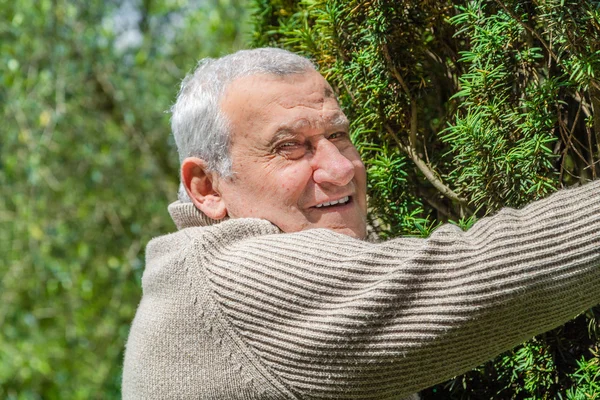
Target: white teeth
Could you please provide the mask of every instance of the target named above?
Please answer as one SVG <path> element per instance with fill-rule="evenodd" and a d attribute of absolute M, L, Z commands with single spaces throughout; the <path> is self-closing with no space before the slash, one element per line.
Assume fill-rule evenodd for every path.
<path fill-rule="evenodd" d="M 332 205 L 341 204 L 347 203 L 349 200 L 349 196 L 345 196 L 344 198 L 338 200 L 334 200 L 329 202 L 326 202 L 316 205 L 316 208 L 320 208 L 324 206 L 328 206 Z"/>

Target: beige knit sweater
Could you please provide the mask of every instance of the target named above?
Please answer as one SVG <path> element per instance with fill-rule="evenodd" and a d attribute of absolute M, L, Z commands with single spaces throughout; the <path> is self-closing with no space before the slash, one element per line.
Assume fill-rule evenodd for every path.
<path fill-rule="evenodd" d="M 449 224 L 438 229 L 427 239 L 403 238 L 372 244 L 322 229 L 283 234 L 267 220 L 236 219 L 205 227 L 209 222 L 190 204 L 174 203 L 169 209 L 180 231 L 152 240 L 147 249 L 147 266 L 142 280 L 144 293 L 127 342 L 123 380 L 124 399 L 400 399 L 429 386 L 466 371 L 529 338 L 561 324 L 600 301 L 600 181 L 559 193 L 520 210 L 506 209 L 480 221 L 466 233 Z"/>

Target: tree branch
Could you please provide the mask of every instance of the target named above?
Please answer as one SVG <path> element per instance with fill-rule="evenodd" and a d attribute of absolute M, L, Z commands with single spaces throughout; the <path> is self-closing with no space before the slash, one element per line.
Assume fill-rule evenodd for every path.
<path fill-rule="evenodd" d="M 406 153 L 409 158 L 414 162 L 417 167 L 424 175 L 429 182 L 446 197 L 463 205 L 467 205 L 467 200 L 461 197 L 444 184 L 436 174 L 417 154 L 413 147 L 405 145 L 399 138 L 393 130 L 388 124 L 385 124 L 385 128 L 401 150 Z"/>
<path fill-rule="evenodd" d="M 592 89 L 590 92 L 590 98 L 592 103 L 593 111 L 593 124 L 595 140 L 596 140 L 597 157 L 600 158 L 600 90 L 596 90 Z M 596 168 L 593 165 L 592 168 Z"/>
<path fill-rule="evenodd" d="M 409 137 L 409 146 L 405 145 L 399 138 L 391 127 L 386 122 L 385 127 L 388 132 L 395 141 L 400 149 L 408 155 L 408 156 L 431 184 L 445 196 L 451 200 L 459 203 L 465 207 L 467 204 L 467 200 L 461 197 L 444 184 L 434 171 L 430 168 L 428 164 L 419 157 L 416 147 L 418 127 L 418 110 L 416 102 L 403 78 L 393 63 L 388 50 L 387 45 L 383 44 L 383 53 L 390 67 L 392 74 L 399 83 L 409 99 L 411 110 L 411 115 Z"/>
<path fill-rule="evenodd" d="M 559 61 L 556 55 L 542 37 L 532 28 L 526 24 L 511 10 L 506 7 L 501 0 L 495 0 L 498 5 L 507 13 L 514 19 L 525 29 L 528 31 L 538 39 L 542 45 L 548 52 L 551 57 L 558 63 Z"/>

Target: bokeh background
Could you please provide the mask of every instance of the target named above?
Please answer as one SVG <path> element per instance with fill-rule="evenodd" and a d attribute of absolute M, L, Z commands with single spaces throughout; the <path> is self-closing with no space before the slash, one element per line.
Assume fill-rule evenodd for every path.
<path fill-rule="evenodd" d="M 123 354 L 129 327 L 140 299 L 145 245 L 151 238 L 175 230 L 165 207 L 177 197 L 178 163 L 168 115 L 182 79 L 202 57 L 223 55 L 238 49 L 267 45 L 283 47 L 311 58 L 332 85 L 352 123 L 352 137 L 362 155 L 369 173 L 370 218 L 374 234 L 386 238 L 403 235 L 426 236 L 441 223 L 455 223 L 466 230 L 478 219 L 505 206 L 519 207 L 566 186 L 584 184 L 600 175 L 600 2 L 596 0 L 141 0 L 0 0 L 0 211 L 0 399 L 119 399 Z M 538 337 L 469 372 L 422 392 L 425 399 L 600 399 L 600 312 L 594 307 L 563 326 Z"/>
<path fill-rule="evenodd" d="M 175 230 L 165 206 L 177 197 L 178 161 L 169 126 L 169 109 L 175 99 L 180 81 L 202 57 L 222 55 L 242 46 L 247 12 L 240 2 L 220 0 L 76 1 L 54 0 L 0 0 L 0 188 L 0 399 L 97 399 L 120 398 L 120 380 L 125 339 L 141 293 L 140 279 L 144 264 L 144 247 L 151 237 Z"/>

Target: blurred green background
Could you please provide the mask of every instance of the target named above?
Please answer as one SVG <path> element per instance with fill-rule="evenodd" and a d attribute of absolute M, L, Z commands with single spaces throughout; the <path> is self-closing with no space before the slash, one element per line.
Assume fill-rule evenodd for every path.
<path fill-rule="evenodd" d="M 141 295 L 140 278 L 143 270 L 144 248 L 150 238 L 175 229 L 165 208 L 177 195 L 178 161 L 166 111 L 174 101 L 180 81 L 199 58 L 225 54 L 243 45 L 245 12 L 241 2 L 222 0 L 65 1 L 61 0 L 1 0 L 0 5 L 0 102 L 2 113 L 0 155 L 0 399 L 70 399 L 119 398 L 123 351 L 128 329 Z"/>

